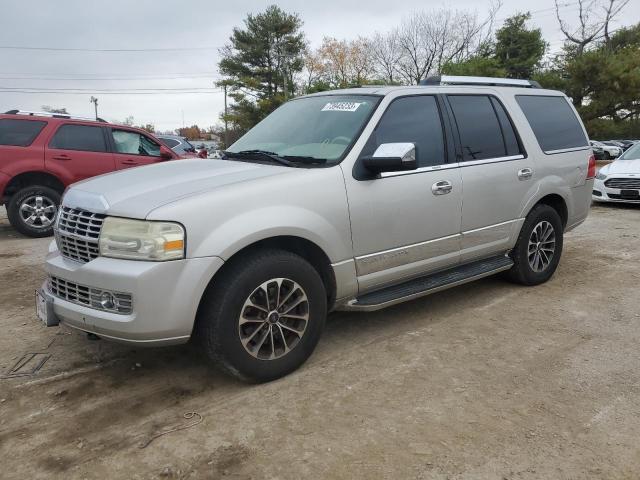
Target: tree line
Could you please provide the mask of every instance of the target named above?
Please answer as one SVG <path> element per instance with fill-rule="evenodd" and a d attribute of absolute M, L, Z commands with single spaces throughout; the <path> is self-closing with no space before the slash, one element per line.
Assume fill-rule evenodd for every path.
<path fill-rule="evenodd" d="M 613 20 L 622 15 L 629 0 L 578 0 L 578 15 L 574 18 L 564 18 L 557 0 L 555 10 L 559 27 L 565 38 L 563 48 L 552 56 L 540 29 L 530 25 L 531 15 L 526 12 L 516 14 L 498 24 L 499 3 L 492 4 L 485 17 L 471 11 L 442 8 L 412 14 L 391 30 L 351 39 L 324 38 L 321 44 L 313 49 L 307 41 L 300 16 L 272 5 L 260 13 L 247 15 L 242 26 L 234 28 L 227 44 L 220 51 L 219 71 L 223 78 L 217 83 L 228 91 L 231 102 L 221 120 L 227 124 L 228 144 L 233 141 L 289 98 L 298 95 L 358 85 L 412 85 L 433 74 L 470 75 L 535 79 L 544 87 L 562 90 L 569 96 L 581 115 L 592 138 L 640 137 L 640 23 L 627 28 L 612 29 Z M 218 127 L 215 132 L 224 139 L 223 127 Z"/>

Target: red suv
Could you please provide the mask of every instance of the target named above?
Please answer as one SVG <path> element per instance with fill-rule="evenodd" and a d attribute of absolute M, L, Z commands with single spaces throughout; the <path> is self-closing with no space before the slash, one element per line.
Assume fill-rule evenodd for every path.
<path fill-rule="evenodd" d="M 42 237 L 51 235 L 57 210 L 64 189 L 70 184 L 89 177 L 131 167 L 180 158 L 176 153 L 146 131 L 130 127 L 110 124 L 100 120 L 81 119 L 67 115 L 27 112 L 12 110 L 0 115 L 0 205 L 6 205 L 9 220 L 12 226 L 22 233 L 32 237 Z"/>

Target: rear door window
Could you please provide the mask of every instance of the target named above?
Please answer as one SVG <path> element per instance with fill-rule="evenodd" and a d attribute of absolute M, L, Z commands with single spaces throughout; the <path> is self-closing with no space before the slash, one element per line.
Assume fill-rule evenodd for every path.
<path fill-rule="evenodd" d="M 57 149 L 83 151 L 98 152 L 107 152 L 107 149 L 102 127 L 70 124 L 64 124 L 57 130 L 49 144 L 49 148 Z"/>
<path fill-rule="evenodd" d="M 26 120 L 0 119 L 0 145 L 26 147 L 32 144 L 35 139 L 39 134 L 47 123 L 44 121 Z"/>
<path fill-rule="evenodd" d="M 117 153 L 149 156 L 160 157 L 160 145 L 146 136 L 136 132 L 121 130 L 112 130 L 112 133 L 116 151 Z"/>
<path fill-rule="evenodd" d="M 498 158 L 520 153 L 518 148 L 515 133 L 503 109 L 501 121 L 495 109 L 496 105 L 502 110 L 502 106 L 498 102 L 486 95 L 447 95 L 449 103 L 453 112 L 459 135 L 462 149 L 462 161 L 468 161 Z M 502 132 L 506 129 L 506 135 Z"/>
<path fill-rule="evenodd" d="M 393 101 L 386 110 L 363 150 L 362 156 L 372 155 L 379 145 L 387 143 L 414 143 L 416 147 L 416 159 L 419 167 L 424 167 L 438 165 L 445 163 L 445 154 L 444 137 L 441 119 L 435 96 L 409 96 L 399 98 Z"/>
<path fill-rule="evenodd" d="M 559 96 L 517 95 L 516 99 L 527 119 L 542 150 L 546 153 L 553 153 L 558 150 L 573 149 L 588 147 L 588 140 L 576 115 L 565 97 Z"/>

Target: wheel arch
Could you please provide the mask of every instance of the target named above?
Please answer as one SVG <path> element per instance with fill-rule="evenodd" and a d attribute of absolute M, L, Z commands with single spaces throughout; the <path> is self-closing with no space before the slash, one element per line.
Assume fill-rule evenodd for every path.
<path fill-rule="evenodd" d="M 0 192 L 0 196 L 6 201 L 14 194 L 21 189 L 30 185 L 40 185 L 52 188 L 62 194 L 64 191 L 65 185 L 57 176 L 50 173 L 51 172 L 37 171 L 27 171 L 13 176 L 7 184 L 3 192 Z"/>
<path fill-rule="evenodd" d="M 310 240 L 299 236 L 289 235 L 279 235 L 258 240 L 248 245 L 241 248 L 235 252 L 227 259 L 222 267 L 214 274 L 205 290 L 205 293 L 227 269 L 236 262 L 248 254 L 263 249 L 277 249 L 290 252 L 300 256 L 309 262 L 321 277 L 327 293 L 327 305 L 330 310 L 336 299 L 336 295 L 337 287 L 335 275 L 329 258 L 322 248 Z"/>
<path fill-rule="evenodd" d="M 561 195 L 553 193 L 555 194 L 548 194 L 539 199 L 532 207 L 529 211 L 533 210 L 536 206 L 542 204 L 547 205 L 553 208 L 559 215 L 561 219 L 562 223 L 563 229 L 566 228 L 568 220 L 568 208 L 567 203 Z"/>

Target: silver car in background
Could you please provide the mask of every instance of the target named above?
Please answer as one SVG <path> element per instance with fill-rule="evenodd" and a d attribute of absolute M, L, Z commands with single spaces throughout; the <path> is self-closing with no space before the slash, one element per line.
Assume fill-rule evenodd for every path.
<path fill-rule="evenodd" d="M 537 285 L 552 277 L 562 254 L 563 233 L 579 225 L 588 215 L 596 165 L 583 127 L 572 105 L 561 92 L 542 89 L 531 81 L 467 77 L 436 77 L 412 87 L 371 87 L 325 92 L 297 98 L 282 105 L 224 152 L 223 160 L 188 160 L 172 162 L 101 176 L 73 185 L 64 196 L 46 264 L 47 279 L 36 295 L 38 316 L 49 325 L 60 323 L 109 339 L 134 345 L 165 345 L 183 343 L 194 337 L 214 363 L 230 374 L 249 381 L 269 381 L 295 370 L 310 356 L 320 337 L 328 310 L 372 311 L 501 272 L 522 285 Z"/>
<path fill-rule="evenodd" d="M 162 140 L 165 144 L 179 155 L 185 157 L 191 156 L 195 156 L 197 152 L 195 147 L 184 137 L 177 135 L 158 134 L 156 137 Z"/>

